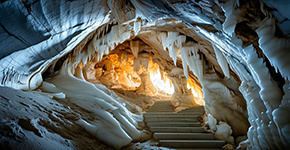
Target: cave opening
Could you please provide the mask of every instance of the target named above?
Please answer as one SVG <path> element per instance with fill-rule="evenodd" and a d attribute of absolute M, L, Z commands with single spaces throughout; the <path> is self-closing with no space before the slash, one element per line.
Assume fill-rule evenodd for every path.
<path fill-rule="evenodd" d="M 234 138 L 245 135 L 249 127 L 249 123 L 247 119 L 246 103 L 241 93 L 237 90 L 240 83 L 240 79 L 229 67 L 224 55 L 221 52 L 219 47 L 212 46 L 208 41 L 203 39 L 198 36 L 188 36 L 183 32 L 178 32 L 154 30 L 142 30 L 135 36 L 126 32 L 119 36 L 121 41 L 114 43 L 115 26 L 107 26 L 102 27 L 93 35 L 83 43 L 81 42 L 71 53 L 67 54 L 66 59 L 61 59 L 52 64 L 47 70 L 45 75 L 50 74 L 41 87 L 42 90 L 49 91 L 50 86 L 55 86 L 60 88 L 64 91 L 72 91 L 91 94 L 96 90 L 95 87 L 114 91 L 113 93 L 106 90 L 103 98 L 111 95 L 122 98 L 122 102 L 126 108 L 132 112 L 147 112 L 157 101 L 170 101 L 174 111 L 177 112 L 196 106 L 205 106 L 205 113 L 202 124 L 206 124 L 209 129 L 222 134 L 216 134 L 216 138 L 233 144 Z M 58 64 L 62 64 L 62 68 L 56 72 L 54 67 L 59 68 Z M 86 109 L 82 101 L 79 106 Z M 70 87 L 63 85 L 70 82 Z M 82 125 L 86 126 L 87 122 L 83 122 Z M 132 133 L 137 137 L 137 132 Z M 233 118 L 239 118 L 237 121 Z M 138 107 L 131 106 L 132 104 Z"/>
<path fill-rule="evenodd" d="M 137 147 L 140 141 L 143 145 L 140 149 L 152 144 L 152 135 L 147 124 L 156 121 L 167 121 L 153 131 L 178 131 L 168 127 L 175 121 L 186 121 L 178 124 L 186 125 L 188 121 L 198 121 L 202 127 L 193 129 L 202 137 L 205 131 L 213 133 L 215 139 L 222 140 L 228 143 L 222 148 L 231 149 L 235 148 L 250 149 L 284 149 L 289 147 L 289 114 L 289 89 L 290 84 L 289 57 L 289 14 L 286 10 L 288 3 L 278 1 L 272 4 L 265 0 L 241 1 L 220 0 L 216 1 L 199 0 L 195 1 L 160 1 L 153 3 L 145 0 L 109 1 L 73 0 L 75 1 L 39 1 L 23 3 L 3 0 L 0 5 L 3 16 L 0 20 L 1 35 L 0 72 L 1 85 L 0 100 L 0 135 L 0 148 L 17 149 L 45 148 L 51 145 L 60 149 L 89 149 L 96 147 L 117 149 Z M 154 138 L 174 138 L 180 135 L 188 136 L 182 133 L 154 134 Z M 155 111 L 165 111 L 164 105 L 169 106 L 171 113 L 149 111 L 154 107 Z M 189 111 L 192 106 L 202 114 L 189 118 L 197 112 Z M 160 102 L 170 102 L 162 105 L 156 105 Z M 191 132 L 190 138 L 195 138 Z M 201 144 L 200 147 L 210 144 Z"/>
<path fill-rule="evenodd" d="M 144 119 L 137 116 L 148 111 L 156 103 L 162 101 L 169 101 L 173 112 L 181 112 L 189 108 L 204 109 L 201 113 L 200 123 L 210 132 L 217 133 L 214 138 L 234 144 L 234 138 L 245 137 L 249 127 L 249 123 L 247 119 L 247 106 L 242 94 L 237 90 L 241 81 L 237 75 L 229 68 L 229 64 L 221 50 L 221 47 L 217 47 L 197 34 L 194 30 L 188 29 L 184 23 L 176 22 L 180 29 L 173 30 L 165 24 L 164 28 L 157 28 L 153 30 L 145 27 L 141 29 L 140 19 L 135 22 L 130 22 L 125 25 L 113 22 L 100 27 L 89 35 L 70 52 L 55 60 L 50 65 L 42 75 L 44 81 L 37 89 L 66 105 L 74 111 L 79 111 L 82 117 L 77 120 L 76 124 L 84 128 L 104 143 L 115 148 L 126 145 L 129 141 L 139 139 L 141 132 L 136 129 Z M 103 132 L 110 130 L 117 124 L 122 124 L 103 137 L 90 127 L 109 126 Z M 116 135 L 120 136 L 118 143 L 108 143 L 108 138 Z M 135 32 L 123 30 L 129 25 L 133 26 Z M 86 113 L 82 113 L 83 110 L 92 113 L 97 116 L 92 118 Z"/>
<path fill-rule="evenodd" d="M 93 84 L 101 84 L 114 91 L 119 96 L 140 107 L 145 113 L 155 102 L 167 100 L 171 101 L 173 108 L 178 111 L 195 106 L 204 105 L 203 95 L 201 85 L 196 76 L 190 70 L 188 78 L 187 80 L 184 74 L 179 48 L 178 50 L 175 62 L 177 66 L 173 66 L 173 60 L 169 55 L 168 47 L 161 55 L 160 53 L 136 36 L 135 38 L 126 41 L 116 46 L 106 54 L 105 54 L 100 58 L 98 52 L 92 54 L 88 60 L 82 60 L 77 64 L 75 69 L 72 68 L 72 72 L 74 76 Z M 47 78 L 53 78 L 54 74 L 59 72 L 63 64 L 66 65 L 66 61 L 70 60 L 73 54 L 68 54 L 57 61 L 46 70 L 42 75 L 44 80 Z M 85 52 L 90 43 L 87 43 L 83 50 Z M 159 56 L 166 55 L 167 60 Z"/>

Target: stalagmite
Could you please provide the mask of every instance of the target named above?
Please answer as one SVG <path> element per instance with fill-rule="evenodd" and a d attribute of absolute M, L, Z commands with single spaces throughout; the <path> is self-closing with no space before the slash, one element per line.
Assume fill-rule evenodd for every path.
<path fill-rule="evenodd" d="M 208 114 L 208 122 L 207 120 L 206 125 L 207 123 L 212 131 L 216 131 L 217 127 L 216 128 L 217 120 L 210 114 Z"/>
<path fill-rule="evenodd" d="M 178 68 L 174 68 L 171 72 L 169 76 L 169 78 L 172 82 L 174 86 L 174 92 L 171 98 L 171 103 L 174 109 L 175 112 L 180 111 L 194 106 L 198 106 L 198 105 L 195 101 L 195 99 L 190 89 L 187 88 L 187 80 L 184 75 L 182 69 Z"/>
<path fill-rule="evenodd" d="M 153 84 L 150 78 L 150 74 L 149 71 L 145 71 L 147 70 L 144 71 L 139 75 L 141 79 L 141 83 L 139 87 L 137 88 L 135 92 L 139 94 L 141 94 L 151 96 L 155 96 L 158 92 L 156 88 Z"/>
<path fill-rule="evenodd" d="M 216 125 L 217 130 L 216 131 L 214 135 L 215 138 L 218 139 L 224 140 L 234 145 L 234 137 L 230 135 L 232 135 L 232 131 L 230 126 L 229 125 L 225 123 L 219 122 L 219 125 Z"/>

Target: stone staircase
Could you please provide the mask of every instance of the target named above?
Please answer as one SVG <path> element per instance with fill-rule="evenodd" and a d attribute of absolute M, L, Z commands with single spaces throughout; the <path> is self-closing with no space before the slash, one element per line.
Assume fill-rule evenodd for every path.
<path fill-rule="evenodd" d="M 153 137 L 159 141 L 160 145 L 180 150 L 183 149 L 190 150 L 188 149 L 198 150 L 196 149 L 209 150 L 220 149 L 226 143 L 223 141 L 214 139 L 213 134 L 205 132 L 204 128 L 200 126 L 197 119 L 200 115 L 204 114 L 204 106 L 199 106 L 195 107 L 184 110 L 174 114 L 170 101 L 159 101 L 154 104 L 149 110 L 149 111 L 144 114 L 145 121 L 152 132 L 154 133 Z"/>

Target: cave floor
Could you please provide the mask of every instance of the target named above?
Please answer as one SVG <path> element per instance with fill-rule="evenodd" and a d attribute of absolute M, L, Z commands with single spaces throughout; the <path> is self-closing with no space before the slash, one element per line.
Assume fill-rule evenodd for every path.
<path fill-rule="evenodd" d="M 135 105 L 139 107 L 140 107 L 140 111 L 145 112 L 147 112 L 156 102 L 163 101 L 169 101 L 171 99 L 171 95 L 165 93 L 159 92 L 158 93 L 156 96 L 149 96 L 141 94 L 142 95 L 137 94 L 133 91 L 113 90 L 118 96 Z"/>
<path fill-rule="evenodd" d="M 177 149 L 220 149 L 226 142 L 219 140 L 215 140 L 213 134 L 205 132 L 204 128 L 200 126 L 200 124 L 198 121 L 198 117 L 204 114 L 204 106 L 198 106 L 194 107 L 178 112 L 174 112 L 173 108 L 170 101 L 159 101 L 154 104 L 149 110 L 149 111 L 144 114 L 145 121 L 150 130 L 154 133 L 153 135 L 154 139 L 158 140 L 160 145 L 166 147 Z"/>

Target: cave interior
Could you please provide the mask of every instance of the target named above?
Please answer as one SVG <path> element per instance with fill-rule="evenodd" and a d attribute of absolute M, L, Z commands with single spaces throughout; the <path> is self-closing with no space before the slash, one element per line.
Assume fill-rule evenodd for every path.
<path fill-rule="evenodd" d="M 290 15 L 287 9 L 290 7 L 290 2 L 282 1 L 255 0 L 251 1 L 241 0 L 164 0 L 160 1 L 144 0 L 128 0 L 124 1 L 110 0 L 92 1 L 88 0 L 62 1 L 34 0 L 7 1 L 0 1 L 0 24 L 0 98 L 0 149 L 7 149 L 171 149 L 156 138 L 157 134 L 152 131 L 145 114 L 150 114 L 150 110 L 160 111 L 166 108 L 159 104 L 168 102 L 173 114 L 180 114 L 186 111 L 202 108 L 202 113 L 195 118 L 204 132 L 212 134 L 214 139 L 223 141 L 222 149 L 290 149 L 290 143 L 290 37 Z M 200 147 L 186 147 L 189 148 L 204 148 L 205 143 Z"/>

